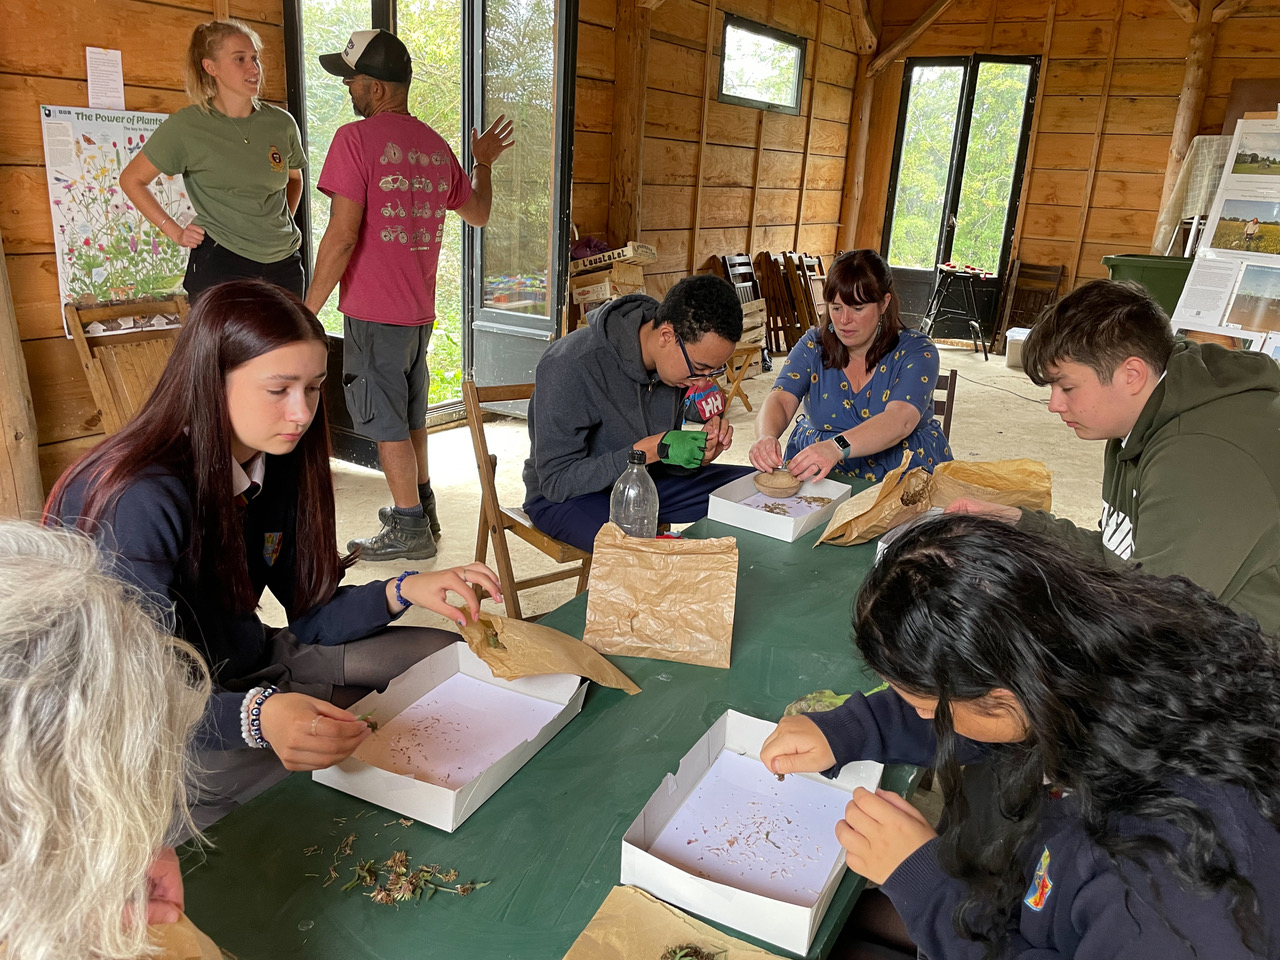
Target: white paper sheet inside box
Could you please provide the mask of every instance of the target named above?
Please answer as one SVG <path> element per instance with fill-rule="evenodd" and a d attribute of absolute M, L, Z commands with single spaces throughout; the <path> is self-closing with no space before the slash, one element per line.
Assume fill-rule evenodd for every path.
<path fill-rule="evenodd" d="M 495 678 L 487 665 L 460 641 L 424 659 L 391 682 L 383 693 L 371 693 L 350 708 L 357 716 L 372 712 L 381 729 L 343 763 L 313 773 L 313 780 L 452 833 L 581 710 L 588 682 L 568 674 L 537 676 L 508 681 Z M 429 782 L 426 775 L 397 772 L 359 757 L 403 756 L 387 739 L 394 735 L 396 718 L 408 717 L 433 690 L 441 695 L 449 683 L 465 684 L 466 705 L 501 726 L 500 720 L 515 713 L 539 718 L 531 727 L 499 729 L 496 740 L 474 742 L 486 736 L 462 721 L 447 730 L 448 722 L 417 734 L 425 749 L 459 750 L 460 768 L 469 770 L 455 783 Z M 475 772 L 486 750 L 501 754 Z"/>
<path fill-rule="evenodd" d="M 712 519 L 788 542 L 793 542 L 817 527 L 825 527 L 839 504 L 850 496 L 851 488 L 847 484 L 832 480 L 805 481 L 797 497 L 827 497 L 831 501 L 817 509 L 797 517 L 778 515 L 741 503 L 759 493 L 751 474 L 733 481 L 713 491 L 709 499 L 708 516 Z"/>
<path fill-rule="evenodd" d="M 671 904 L 802 955 L 806 953 L 846 869 L 843 850 L 834 839 L 834 827 L 856 786 L 874 789 L 879 783 L 883 765 L 868 761 L 847 764 L 834 781 L 817 774 L 790 775 L 780 783 L 759 763 L 759 749 L 776 724 L 727 710 L 682 759 L 676 774 L 668 774 L 625 834 L 622 842 L 621 882 L 639 887 Z M 755 801 L 738 798 L 730 781 L 716 781 L 711 792 L 734 808 L 722 814 L 697 789 L 721 764 L 730 759 L 749 776 L 758 776 L 781 797 L 784 806 L 776 812 L 749 813 Z M 714 866 L 695 858 L 695 851 L 714 843 Z M 827 813 L 813 810 L 806 801 L 818 795 L 825 799 Z M 816 886 L 798 888 L 809 881 L 785 876 L 790 871 L 806 871 Z M 678 835 L 682 824 L 696 824 L 688 838 Z M 720 821 L 742 820 L 726 829 Z M 805 824 L 806 810 L 815 823 Z M 686 867 L 671 862 L 688 859 Z M 734 843 L 722 837 L 731 832 Z"/>

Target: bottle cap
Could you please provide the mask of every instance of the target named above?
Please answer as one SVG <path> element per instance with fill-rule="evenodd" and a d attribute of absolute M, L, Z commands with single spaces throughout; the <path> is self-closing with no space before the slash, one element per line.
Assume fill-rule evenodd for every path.
<path fill-rule="evenodd" d="M 646 461 L 646 454 L 642 451 L 633 449 L 628 452 L 628 464 L 635 464 L 644 465 Z"/>

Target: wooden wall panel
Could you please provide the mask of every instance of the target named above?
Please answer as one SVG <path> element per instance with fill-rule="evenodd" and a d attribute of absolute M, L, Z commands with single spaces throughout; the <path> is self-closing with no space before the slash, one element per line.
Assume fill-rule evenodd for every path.
<path fill-rule="evenodd" d="M 121 49 L 126 109 L 168 113 L 186 106 L 181 67 L 192 28 L 214 17 L 215 0 L 46 0 L 6 6 L 5 30 L 0 35 L 0 153 L 0 230 L 36 418 L 41 471 L 46 490 L 65 467 L 102 438 L 101 421 L 75 350 L 63 333 L 38 107 L 40 103 L 87 107 L 85 45 Z M 249 21 L 263 39 L 264 99 L 281 105 L 286 100 L 282 0 L 231 0 L 229 13 Z M 583 0 L 589 6 L 613 8 L 614 0 Z"/>

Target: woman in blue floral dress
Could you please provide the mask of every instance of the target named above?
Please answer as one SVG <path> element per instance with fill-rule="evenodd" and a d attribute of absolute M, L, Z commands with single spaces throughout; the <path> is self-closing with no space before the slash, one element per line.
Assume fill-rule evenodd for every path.
<path fill-rule="evenodd" d="M 764 473 L 786 465 L 792 474 L 803 480 L 823 479 L 831 471 L 876 481 L 901 464 L 904 451 L 912 451 L 912 466 L 932 467 L 954 458 L 940 424 L 932 417 L 934 385 L 939 371 L 938 350 L 928 337 L 902 326 L 889 267 L 875 251 L 863 249 L 840 254 L 831 265 L 823 290 L 830 318 L 825 328 L 809 330 L 791 351 L 756 421 L 757 439 L 749 454 L 752 465 Z M 804 406 L 783 452 L 779 440 L 804 401 Z"/>

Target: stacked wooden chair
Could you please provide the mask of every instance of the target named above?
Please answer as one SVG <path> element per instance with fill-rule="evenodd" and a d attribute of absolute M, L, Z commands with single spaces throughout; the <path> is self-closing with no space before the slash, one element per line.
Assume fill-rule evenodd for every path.
<path fill-rule="evenodd" d="M 1003 353 L 1006 332 L 1010 329 L 1019 327 L 1030 328 L 1040 313 L 1057 299 L 1058 289 L 1066 269 L 1061 265 L 1038 265 L 1014 259 L 1010 264 L 1007 281 L 1005 285 L 1000 321 L 992 338 L 992 350 L 996 353 Z"/>
<path fill-rule="evenodd" d="M 743 385 L 749 371 L 762 357 L 765 341 L 758 336 L 759 328 L 748 330 L 744 322 L 744 332 L 729 361 L 725 375 L 726 383 L 721 385 L 726 395 L 725 407 L 726 413 L 735 398 L 740 400 L 749 413 L 753 410 L 751 403 L 745 392 Z M 760 288 L 749 256 L 744 253 L 711 258 L 713 267 L 717 273 L 733 285 L 738 298 L 744 309 L 744 319 L 749 321 L 755 310 L 761 302 Z"/>

